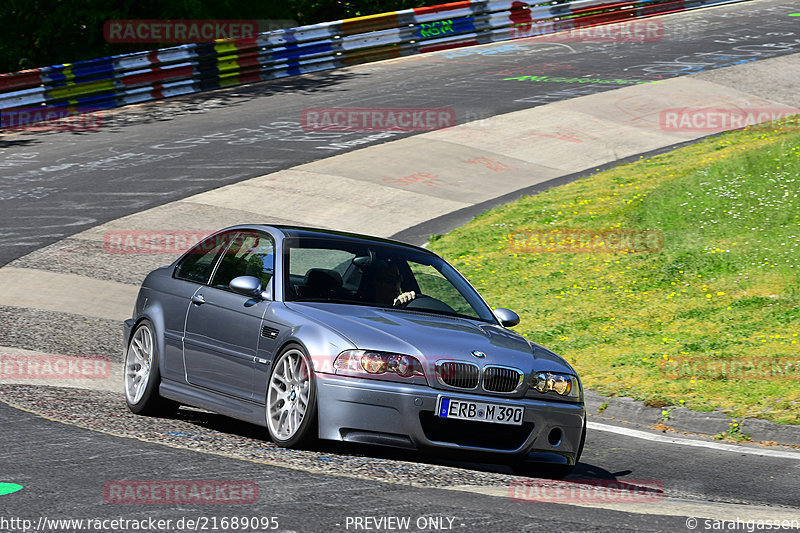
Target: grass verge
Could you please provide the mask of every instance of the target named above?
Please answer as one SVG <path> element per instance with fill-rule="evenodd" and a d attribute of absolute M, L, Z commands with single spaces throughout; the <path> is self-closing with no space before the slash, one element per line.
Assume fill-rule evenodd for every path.
<path fill-rule="evenodd" d="M 700 411 L 721 410 L 733 416 L 762 418 L 781 423 L 800 425 L 800 131 L 780 127 L 769 130 L 754 128 L 727 133 L 669 153 L 627 164 L 489 211 L 447 235 L 432 237 L 429 247 L 452 262 L 494 306 L 512 307 L 523 319 L 515 331 L 564 355 L 582 376 L 584 386 L 606 394 L 631 396 L 655 407 L 679 405 Z M 625 250 L 626 239 L 640 251 Z"/>

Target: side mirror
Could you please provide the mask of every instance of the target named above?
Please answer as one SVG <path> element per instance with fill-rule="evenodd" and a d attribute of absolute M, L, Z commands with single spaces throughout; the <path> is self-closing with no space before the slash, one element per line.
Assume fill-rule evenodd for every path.
<path fill-rule="evenodd" d="M 266 294 L 263 290 L 259 279 L 253 276 L 240 276 L 233 279 L 229 284 L 230 289 L 235 293 L 252 297 L 257 297 L 261 299 L 268 299 Z"/>
<path fill-rule="evenodd" d="M 504 327 L 512 327 L 518 325 L 520 321 L 520 318 L 515 312 L 505 308 L 498 308 L 493 311 L 495 316 L 500 322 Z"/>

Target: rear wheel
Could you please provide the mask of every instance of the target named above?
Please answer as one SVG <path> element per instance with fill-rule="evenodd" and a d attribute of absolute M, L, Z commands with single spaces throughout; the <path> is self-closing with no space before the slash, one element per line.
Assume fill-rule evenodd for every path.
<path fill-rule="evenodd" d="M 279 447 L 291 447 L 314 438 L 316 430 L 316 418 L 317 412 L 316 391 L 311 360 L 300 345 L 293 344 L 286 347 L 274 360 L 268 382 L 266 404 L 266 423 L 271 438 Z"/>
<path fill-rule="evenodd" d="M 147 320 L 143 320 L 137 326 L 130 340 L 126 355 L 124 373 L 124 383 L 126 402 L 130 410 L 135 414 L 148 415 L 167 414 L 176 410 L 179 405 L 175 402 L 161 397 L 157 391 L 160 383 L 159 358 L 154 331 L 151 323 Z"/>

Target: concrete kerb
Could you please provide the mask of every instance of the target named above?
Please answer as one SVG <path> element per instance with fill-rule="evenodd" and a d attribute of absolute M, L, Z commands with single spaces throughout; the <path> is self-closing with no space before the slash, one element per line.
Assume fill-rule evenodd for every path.
<path fill-rule="evenodd" d="M 706 139 L 721 135 L 721 132 L 710 135 L 666 146 L 643 153 L 633 155 L 570 174 L 556 177 L 491 199 L 483 202 L 471 205 L 425 221 L 393 234 L 390 238 L 422 246 L 428 242 L 431 235 L 443 234 L 465 224 L 478 215 L 486 211 L 517 200 L 526 196 L 534 195 L 549 189 L 561 186 L 592 175 L 618 166 L 672 151 L 682 147 L 691 145 Z"/>
<path fill-rule="evenodd" d="M 704 436 L 715 436 L 726 433 L 730 429 L 733 418 L 719 411 L 705 412 L 693 411 L 684 407 L 670 406 L 659 408 L 647 406 L 643 402 L 627 397 L 613 397 L 605 396 L 595 391 L 585 391 L 585 399 L 587 414 L 591 421 L 628 425 L 639 428 L 658 429 L 665 432 L 671 430 L 677 432 L 692 433 Z M 736 419 L 742 434 L 748 435 L 753 442 L 758 442 L 800 447 L 800 425 L 783 425 L 760 419 L 745 418 Z M 664 415 L 665 410 L 669 415 Z"/>

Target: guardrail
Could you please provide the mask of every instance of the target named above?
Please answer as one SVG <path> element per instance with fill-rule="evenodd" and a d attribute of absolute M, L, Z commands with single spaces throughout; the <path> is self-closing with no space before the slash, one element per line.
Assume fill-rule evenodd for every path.
<path fill-rule="evenodd" d="M 262 33 L 249 38 L 183 45 L 151 51 L 120 55 L 0 75 L 0 111 L 73 107 L 102 109 L 236 85 L 337 68 L 362 63 L 460 47 L 522 38 L 747 0 L 652 0 L 630 1 L 580 0 L 557 4 L 531 4 L 518 0 L 468 0 L 447 4 L 399 11 Z"/>

